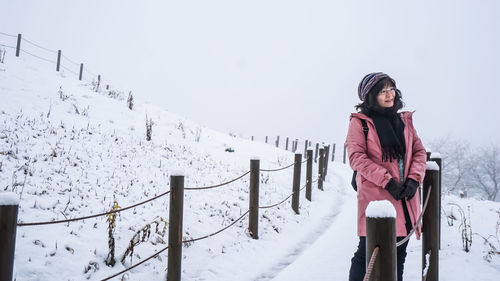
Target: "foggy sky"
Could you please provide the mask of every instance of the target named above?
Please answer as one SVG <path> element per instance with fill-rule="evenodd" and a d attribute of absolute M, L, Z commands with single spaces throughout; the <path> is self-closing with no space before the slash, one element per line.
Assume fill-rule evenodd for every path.
<path fill-rule="evenodd" d="M 92 72 L 102 74 L 104 80 L 114 87 L 133 92 L 137 102 L 150 102 L 211 128 L 224 132 L 233 132 L 246 137 L 253 135 L 263 140 L 266 135 L 309 139 L 341 144 L 345 138 L 350 113 L 358 102 L 357 86 L 361 78 L 369 72 L 382 71 L 392 76 L 402 92 L 406 110 L 415 110 L 414 124 L 424 142 L 443 137 L 459 138 L 481 145 L 500 141 L 497 108 L 500 100 L 497 82 L 500 78 L 500 2 L 496 1 L 402 1 L 181 1 L 20 1 L 2 2 L 0 32 L 11 34 L 23 33 L 24 38 L 51 49 L 61 49 L 65 55 L 78 62 L 84 62 Z M 10 38 L 0 35 L 0 43 L 12 43 Z M 40 50 L 40 55 L 51 56 Z"/>

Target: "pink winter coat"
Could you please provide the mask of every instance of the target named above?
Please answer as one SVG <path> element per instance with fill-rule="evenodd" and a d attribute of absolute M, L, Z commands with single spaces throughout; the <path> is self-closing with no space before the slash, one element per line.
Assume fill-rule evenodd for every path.
<path fill-rule="evenodd" d="M 397 201 L 384 188 L 391 177 L 400 183 L 400 175 L 398 165 L 396 159 L 392 162 L 382 162 L 382 152 L 380 143 L 373 120 L 360 112 L 351 114 L 349 127 L 346 142 L 350 164 L 353 170 L 357 171 L 356 181 L 358 188 L 357 192 L 358 206 L 358 236 L 366 236 L 366 220 L 365 211 L 370 201 L 379 200 L 387 200 L 391 202 L 396 210 L 396 236 L 407 236 L 404 213 L 401 201 Z M 421 184 L 424 178 L 426 167 L 426 151 L 422 144 L 412 123 L 412 112 L 401 112 L 401 118 L 405 125 L 404 130 L 406 149 L 404 165 L 404 178 L 411 178 Z M 417 194 L 407 202 L 408 211 L 411 219 L 412 225 L 417 221 L 421 211 L 419 191 L 417 189 Z M 369 130 L 366 142 L 360 119 L 365 119 Z M 420 227 L 416 231 L 417 239 L 420 239 Z"/>

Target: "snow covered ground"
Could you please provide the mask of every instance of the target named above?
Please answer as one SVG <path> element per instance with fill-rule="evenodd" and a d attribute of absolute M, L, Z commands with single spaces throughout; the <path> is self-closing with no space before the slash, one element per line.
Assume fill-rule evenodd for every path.
<path fill-rule="evenodd" d="M 141 102 L 138 93 L 133 111 L 126 107 L 127 93 L 118 90 L 94 92 L 90 83 L 77 81 L 71 73 L 55 73 L 53 65 L 23 56 L 16 58 L 10 50 L 0 66 L 0 191 L 14 192 L 20 197 L 19 222 L 28 222 L 65 219 L 108 211 L 115 201 L 123 208 L 169 190 L 169 176 L 179 170 L 186 174 L 185 187 L 196 187 L 220 183 L 238 176 L 249 170 L 250 159 L 255 156 L 260 157 L 262 169 L 282 167 L 293 162 L 294 153 L 266 144 L 238 138 L 202 127 L 165 109 Z M 300 200 L 300 214 L 296 215 L 290 208 L 290 200 L 275 208 L 260 210 L 258 240 L 251 239 L 247 231 L 248 217 L 222 233 L 186 246 L 183 250 L 182 280 L 346 280 L 351 258 L 357 244 L 356 229 L 356 195 L 349 185 L 352 170 L 345 164 L 331 162 L 323 192 L 313 188 L 313 202 L 306 201 L 303 191 Z M 114 233 L 116 262 L 114 268 L 105 265 L 108 254 L 108 224 L 105 217 L 54 225 L 19 227 L 16 235 L 15 280 L 100 280 L 144 259 L 166 246 L 168 232 L 162 232 L 163 220 L 168 220 L 169 197 L 165 197 L 118 214 Z M 500 260 L 497 254 L 488 255 L 488 250 L 500 249 L 499 236 L 500 203 L 444 196 L 442 215 L 442 246 L 440 254 L 441 280 L 498 280 L 500 276 Z M 231 184 L 210 190 L 185 192 L 184 213 L 184 239 L 200 237 L 214 232 L 231 223 L 248 209 L 249 176 Z M 269 205 L 280 201 L 291 193 L 293 168 L 280 172 L 261 172 L 260 205 Z M 166 280 L 167 251 L 115 280 Z M 421 280 L 421 242 L 411 238 L 405 272 L 405 280 Z M 153 230 L 149 239 L 135 247 L 133 255 L 120 262 L 132 237 L 153 220 L 160 224 L 159 232 Z M 462 248 L 460 208 L 471 225 L 473 243 L 468 254 Z M 146 141 L 146 116 L 153 121 L 152 141 Z M 304 186 L 305 164 L 302 164 L 301 186 Z M 457 220 L 446 219 L 452 213 Z M 485 244 L 482 235 L 491 245 Z"/>

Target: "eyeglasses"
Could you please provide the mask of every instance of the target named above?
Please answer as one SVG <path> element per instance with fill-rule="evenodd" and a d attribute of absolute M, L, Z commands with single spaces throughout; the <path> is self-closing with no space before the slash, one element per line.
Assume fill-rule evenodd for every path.
<path fill-rule="evenodd" d="M 395 94 L 396 88 L 392 87 L 384 89 L 379 92 L 379 95 L 394 94 Z"/>

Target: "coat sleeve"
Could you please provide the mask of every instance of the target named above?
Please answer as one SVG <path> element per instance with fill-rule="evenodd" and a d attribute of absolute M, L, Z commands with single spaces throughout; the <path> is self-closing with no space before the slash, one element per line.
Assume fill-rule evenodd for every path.
<path fill-rule="evenodd" d="M 366 152 L 367 150 L 367 145 L 360 120 L 357 118 L 351 118 L 350 121 L 346 142 L 350 165 L 352 169 L 369 181 L 380 187 L 384 188 L 392 176 L 391 176 L 387 169 L 376 163 L 370 159 Z"/>
<path fill-rule="evenodd" d="M 419 137 L 418 136 L 416 131 L 412 124 L 413 137 L 412 142 L 412 162 L 411 160 L 408 176 L 408 178 L 412 178 L 420 184 L 421 184 L 425 176 L 426 164 L 427 155 L 426 157 L 426 151 Z"/>

